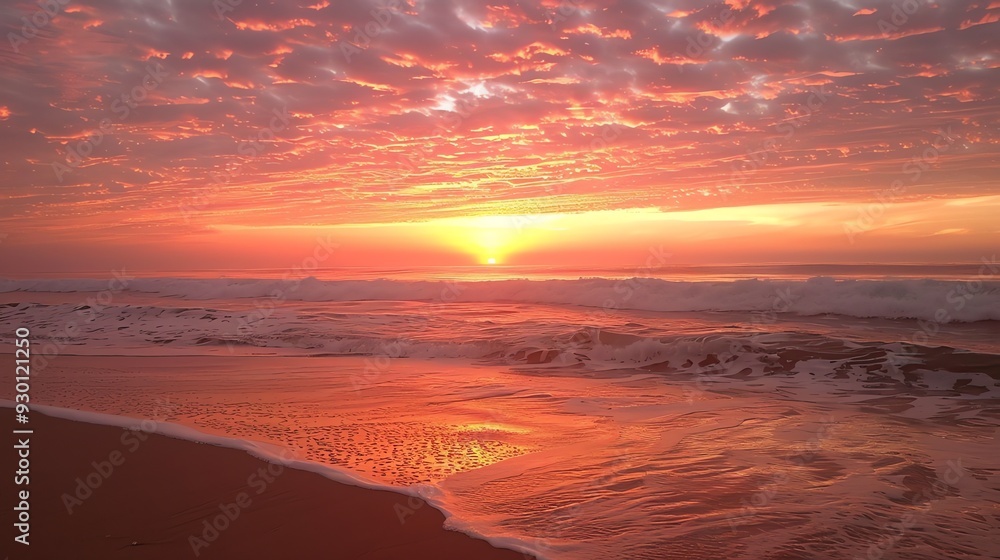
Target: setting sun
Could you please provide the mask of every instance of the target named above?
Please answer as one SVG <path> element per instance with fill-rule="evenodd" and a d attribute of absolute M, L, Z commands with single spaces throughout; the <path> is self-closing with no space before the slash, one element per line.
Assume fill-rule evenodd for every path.
<path fill-rule="evenodd" d="M 206 559 L 338 556 L 450 560 L 595 560 L 609 558 L 947 557 L 1000 560 L 1000 479 L 995 438 L 1000 431 L 1000 66 L 1000 0 L 343 0 L 211 1 L 6 0 L 0 74 L 0 264 L 1 405 L 17 439 L 18 469 L 0 485 L 17 500 L 13 540 L 27 546 L 9 559 L 132 556 Z"/>

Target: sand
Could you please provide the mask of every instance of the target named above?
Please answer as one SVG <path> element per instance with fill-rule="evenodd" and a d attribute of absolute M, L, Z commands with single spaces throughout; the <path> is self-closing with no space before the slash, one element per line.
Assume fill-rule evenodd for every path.
<path fill-rule="evenodd" d="M 118 428 L 50 418 L 33 411 L 31 419 L 30 454 L 30 547 L 15 543 L 10 525 L 3 549 L 11 558 L 152 559 L 214 558 L 375 559 L 530 559 L 518 552 L 495 548 L 485 541 L 443 528 L 444 516 L 430 506 L 403 495 L 340 484 L 319 475 L 263 462 L 241 451 Z M 7 476 L 4 496 L 14 501 L 13 476 Z M 15 450 L 7 444 L 8 465 L 16 465 Z"/>

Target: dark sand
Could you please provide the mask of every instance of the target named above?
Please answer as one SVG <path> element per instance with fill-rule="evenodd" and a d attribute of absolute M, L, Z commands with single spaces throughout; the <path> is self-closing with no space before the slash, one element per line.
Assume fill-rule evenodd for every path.
<path fill-rule="evenodd" d="M 402 495 L 344 485 L 317 474 L 271 465 L 241 451 L 105 426 L 51 418 L 32 411 L 30 426 L 35 432 L 30 436 L 30 547 L 13 542 L 16 531 L 9 522 L 16 500 L 13 486 L 17 460 L 9 431 L 3 505 L 6 540 L 0 550 L 11 559 L 186 559 L 424 559 L 525 560 L 526 555 L 493 547 L 489 543 L 443 528 L 444 516 L 434 508 Z M 205 538 L 205 521 L 224 515 L 219 504 L 228 504 L 230 515 L 238 509 L 239 515 L 194 554 L 190 537 Z M 78 479 L 87 480 L 101 483 L 86 499 L 71 504 L 73 513 L 68 513 L 65 501 L 77 491 Z M 91 463 L 96 462 L 106 471 L 111 458 L 120 463 L 105 479 Z M 244 508 L 236 505 L 242 492 L 250 501 Z M 12 409 L 0 409 L 14 417 Z"/>

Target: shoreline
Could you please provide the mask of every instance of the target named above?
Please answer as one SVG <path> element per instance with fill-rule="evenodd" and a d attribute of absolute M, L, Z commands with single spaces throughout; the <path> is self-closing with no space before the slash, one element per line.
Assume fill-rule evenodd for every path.
<path fill-rule="evenodd" d="M 420 498 L 347 476 L 339 480 L 321 465 L 294 460 L 288 461 L 249 441 L 203 434 L 192 428 L 137 419 L 44 406 L 32 408 L 30 426 L 30 518 L 29 547 L 12 541 L 18 530 L 8 536 L 12 559 L 61 557 L 162 559 L 193 558 L 375 558 L 525 560 L 535 556 L 492 545 L 486 540 L 444 528 L 445 514 Z M 8 477 L 6 496 L 16 499 L 14 477 Z M 7 455 L 17 465 L 16 438 Z"/>

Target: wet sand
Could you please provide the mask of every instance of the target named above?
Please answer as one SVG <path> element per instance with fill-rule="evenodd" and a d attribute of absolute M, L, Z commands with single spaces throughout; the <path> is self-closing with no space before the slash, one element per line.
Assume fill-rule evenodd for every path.
<path fill-rule="evenodd" d="M 421 501 L 391 492 L 365 489 L 334 482 L 319 475 L 261 461 L 242 451 L 111 427 L 52 418 L 33 411 L 30 426 L 30 546 L 14 543 L 10 526 L 4 547 L 12 559 L 72 558 L 91 559 L 118 558 L 153 559 L 214 558 L 433 559 L 525 560 L 524 554 L 493 547 L 489 543 L 443 528 L 444 515 Z M 14 477 L 6 477 L 5 497 L 14 500 Z M 7 446 L 8 465 L 17 465 L 15 442 Z"/>

